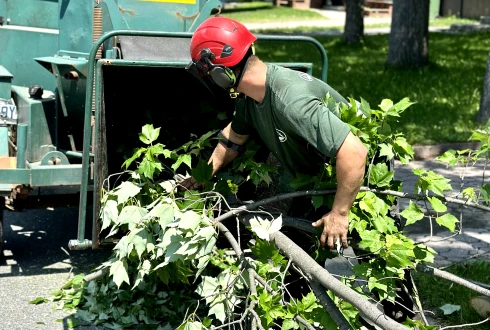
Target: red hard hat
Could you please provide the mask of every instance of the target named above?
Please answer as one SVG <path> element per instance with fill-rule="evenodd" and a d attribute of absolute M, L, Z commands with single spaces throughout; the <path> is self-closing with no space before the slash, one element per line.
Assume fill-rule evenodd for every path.
<path fill-rule="evenodd" d="M 197 27 L 191 39 L 190 48 L 191 58 L 199 62 L 202 49 L 208 48 L 216 56 L 211 62 L 218 65 L 223 65 L 227 67 L 232 67 L 238 64 L 246 54 L 251 45 L 257 38 L 242 24 L 235 20 L 223 17 L 212 17 L 207 19 Z"/>

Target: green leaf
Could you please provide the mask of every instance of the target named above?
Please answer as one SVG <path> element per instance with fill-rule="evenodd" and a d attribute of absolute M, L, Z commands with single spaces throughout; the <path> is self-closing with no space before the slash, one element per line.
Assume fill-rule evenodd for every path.
<path fill-rule="evenodd" d="M 180 220 L 178 226 L 179 228 L 187 230 L 195 231 L 197 227 L 198 227 L 200 223 L 202 218 L 200 215 L 193 211 L 186 211 L 180 215 Z"/>
<path fill-rule="evenodd" d="M 398 156 L 400 160 L 403 164 L 407 164 L 409 160 L 413 158 L 414 154 L 413 150 L 410 144 L 409 145 L 405 138 L 398 136 L 393 142 L 393 149 L 394 151 Z"/>
<path fill-rule="evenodd" d="M 129 228 L 130 230 L 134 228 L 142 219 L 147 213 L 147 212 L 148 211 L 143 208 L 133 205 L 129 205 L 124 207 L 121 211 L 117 220 L 118 225 L 119 224 L 129 224 Z"/>
<path fill-rule="evenodd" d="M 455 230 L 455 224 L 459 222 L 459 221 L 456 217 L 451 214 L 446 213 L 446 214 L 443 215 L 435 219 L 438 224 L 447 228 L 452 232 L 456 231 Z"/>
<path fill-rule="evenodd" d="M 123 164 L 126 170 L 131 165 L 133 161 L 140 157 L 146 150 L 146 148 L 139 148 L 133 155 L 133 156 L 126 160 Z"/>
<path fill-rule="evenodd" d="M 387 286 L 382 280 L 378 280 L 378 279 L 374 277 L 370 277 L 368 283 L 368 289 L 371 291 L 375 288 L 383 292 L 386 292 L 387 290 Z"/>
<path fill-rule="evenodd" d="M 160 226 L 164 228 L 170 223 L 174 220 L 174 208 L 170 205 L 164 202 L 161 202 L 155 206 L 155 207 L 144 217 L 149 219 L 152 218 L 157 218 Z"/>
<path fill-rule="evenodd" d="M 209 316 L 214 314 L 218 320 L 220 320 L 223 324 L 226 318 L 225 307 L 224 303 L 220 302 L 213 305 L 210 309 L 208 315 Z"/>
<path fill-rule="evenodd" d="M 164 145 L 158 143 L 147 148 L 147 157 L 149 157 L 149 160 L 153 160 L 155 156 L 157 156 L 161 154 L 165 154 L 164 155 L 167 159 L 168 157 L 170 151 L 165 149 L 164 150 Z"/>
<path fill-rule="evenodd" d="M 449 185 L 450 180 L 445 178 L 441 175 L 437 174 L 432 171 L 419 171 L 420 175 L 417 181 L 415 187 L 419 189 L 423 192 L 431 191 L 435 193 L 436 195 L 443 196 L 444 191 L 452 190 L 450 183 Z M 419 175 L 414 172 L 415 174 Z"/>
<path fill-rule="evenodd" d="M 147 124 L 142 127 L 142 131 L 139 135 L 140 140 L 144 143 L 146 144 L 150 144 L 158 138 L 160 132 L 160 128 L 156 128 L 155 130 L 152 124 Z"/>
<path fill-rule="evenodd" d="M 295 320 L 289 319 L 285 319 L 282 324 L 282 325 L 281 329 L 284 330 L 295 329 L 299 329 L 299 325 Z"/>
<path fill-rule="evenodd" d="M 130 241 L 130 242 L 134 244 L 134 247 L 140 259 L 142 255 L 146 250 L 149 234 L 145 229 L 144 229 L 140 231 L 135 235 L 134 235 Z"/>
<path fill-rule="evenodd" d="M 447 164 L 452 166 L 457 164 L 459 160 L 459 158 L 460 157 L 456 156 L 456 151 L 454 150 L 448 150 L 441 155 L 437 157 L 436 156 L 436 160 Z"/>
<path fill-rule="evenodd" d="M 179 155 L 177 161 L 170 167 L 175 171 L 179 168 L 182 163 L 186 164 L 188 167 L 192 169 L 192 159 L 190 154 Z"/>
<path fill-rule="evenodd" d="M 309 187 L 312 183 L 312 177 L 309 175 L 301 174 L 297 174 L 296 178 L 294 179 L 290 182 L 290 186 L 295 190 L 299 190 L 305 187 Z"/>
<path fill-rule="evenodd" d="M 416 259 L 422 261 L 429 263 L 433 263 L 434 261 L 434 257 L 437 253 L 436 251 L 429 247 L 421 244 L 419 244 L 415 246 L 414 250 L 414 254 Z"/>
<path fill-rule="evenodd" d="M 193 178 L 200 184 L 204 183 L 205 181 L 209 181 L 212 177 L 213 166 L 205 161 L 201 159 L 198 164 L 197 167 L 192 169 L 191 172 Z"/>
<path fill-rule="evenodd" d="M 390 136 L 392 134 L 392 130 L 390 125 L 388 123 L 384 122 L 383 122 L 381 126 L 378 128 L 377 132 L 379 135 Z"/>
<path fill-rule="evenodd" d="M 49 302 L 49 299 L 47 299 L 42 297 L 38 297 L 34 299 L 30 301 L 29 300 L 29 304 L 33 304 L 37 305 L 43 303 Z"/>
<path fill-rule="evenodd" d="M 392 159 L 394 156 L 393 149 L 392 151 L 392 146 L 384 143 L 379 145 L 379 150 L 380 148 L 379 155 L 381 157 L 386 156 L 388 160 L 389 159 Z"/>
<path fill-rule="evenodd" d="M 117 260 L 119 261 L 114 262 L 110 268 L 110 275 L 111 277 L 112 275 L 114 283 L 117 285 L 118 289 L 124 281 L 125 282 L 129 285 L 130 284 L 128 275 L 127 270 L 127 265 L 125 261 Z"/>
<path fill-rule="evenodd" d="M 405 226 L 415 223 L 420 220 L 424 217 L 424 214 L 417 204 L 410 200 L 409 204 L 410 205 L 399 214 L 406 219 L 407 219 Z"/>
<path fill-rule="evenodd" d="M 387 99 L 383 99 L 381 103 L 382 104 L 379 104 L 380 109 L 384 111 L 384 112 L 388 112 L 393 106 L 393 102 L 391 100 Z"/>
<path fill-rule="evenodd" d="M 101 230 L 103 230 L 109 227 L 112 223 L 116 223 L 117 222 L 118 214 L 117 201 L 111 199 L 106 201 L 102 207 L 101 216 L 102 225 Z"/>
<path fill-rule="evenodd" d="M 363 114 L 367 117 L 370 117 L 371 115 L 371 109 L 369 103 L 361 97 L 361 105 L 360 109 Z"/>
<path fill-rule="evenodd" d="M 360 247 L 365 249 L 371 252 L 379 252 L 380 249 L 384 247 L 384 243 L 379 232 L 374 230 L 368 231 L 370 230 L 368 230 L 359 233 L 362 240 L 359 244 Z"/>
<path fill-rule="evenodd" d="M 414 104 L 416 103 L 414 102 L 410 102 L 409 98 L 403 98 L 403 99 L 394 105 L 394 106 L 398 113 L 400 113 L 400 114 L 409 107 Z"/>
<path fill-rule="evenodd" d="M 324 205 L 324 196 L 320 195 L 316 196 L 312 196 L 311 198 L 312 200 L 312 204 L 315 209 L 317 209 L 323 205 Z"/>
<path fill-rule="evenodd" d="M 489 204 L 490 200 L 490 184 L 484 184 L 483 186 L 482 184 L 480 191 L 482 198 L 484 202 L 484 204 Z"/>
<path fill-rule="evenodd" d="M 204 298 L 205 297 L 208 303 L 214 300 L 214 295 L 218 293 L 219 291 L 219 286 L 218 281 L 216 278 L 208 276 L 202 276 L 202 281 L 198 286 L 196 290 L 196 293 L 200 295 L 200 296 Z"/>
<path fill-rule="evenodd" d="M 126 257 L 131 253 L 133 244 L 132 246 L 131 244 L 131 250 L 128 249 L 129 245 L 128 238 L 128 236 L 123 236 L 119 241 L 114 248 L 115 251 L 118 251 L 119 259 L 125 258 Z"/>
<path fill-rule="evenodd" d="M 371 167 L 370 180 L 370 184 L 375 185 L 379 187 L 382 187 L 389 186 L 392 179 L 393 179 L 394 173 L 389 171 L 387 165 L 384 163 L 379 163 Z"/>
<path fill-rule="evenodd" d="M 413 263 L 411 258 L 415 256 L 413 252 L 413 245 L 411 248 L 406 246 L 403 244 L 395 244 L 388 246 L 388 249 L 383 256 L 383 257 L 388 263 L 390 265 L 397 268 L 402 268 L 413 267 Z"/>
<path fill-rule="evenodd" d="M 455 312 L 460 311 L 461 307 L 461 306 L 458 305 L 446 304 L 438 308 L 441 309 L 444 313 L 444 315 L 449 315 Z"/>
<path fill-rule="evenodd" d="M 435 211 L 440 213 L 441 212 L 446 212 L 447 210 L 447 209 L 446 205 L 443 204 L 441 200 L 436 197 L 428 197 L 428 201 L 429 200 L 431 205 L 434 210 Z"/>
<path fill-rule="evenodd" d="M 144 175 L 147 178 L 152 179 L 155 173 L 160 173 L 163 168 L 161 163 L 148 160 L 147 158 L 144 158 L 140 165 L 138 166 L 137 173 Z"/>
<path fill-rule="evenodd" d="M 126 202 L 130 198 L 135 196 L 140 192 L 141 188 L 132 183 L 128 181 L 124 181 L 115 189 L 114 193 L 117 197 L 117 204 L 122 204 Z"/>
<path fill-rule="evenodd" d="M 391 217 L 383 215 L 379 215 L 381 216 L 376 216 L 371 219 L 372 222 L 375 229 L 382 233 L 392 233 L 397 231 L 397 228 L 394 221 Z"/>

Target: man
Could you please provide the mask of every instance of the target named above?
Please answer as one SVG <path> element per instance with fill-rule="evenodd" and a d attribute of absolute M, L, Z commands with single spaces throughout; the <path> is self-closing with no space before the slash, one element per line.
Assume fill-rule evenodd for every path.
<path fill-rule="evenodd" d="M 297 174 L 319 175 L 325 168 L 325 164 L 331 158 L 335 158 L 335 162 L 338 185 L 332 209 L 311 225 L 315 227 L 324 226 L 320 241 L 323 247 L 334 248 L 334 244 L 339 240 L 345 248 L 348 247 L 347 237 L 348 231 L 348 213 L 363 181 L 366 163 L 367 149 L 356 136 L 351 133 L 348 125 L 340 120 L 322 101 L 328 93 L 338 102 L 348 103 L 344 98 L 324 82 L 307 74 L 272 64 L 266 64 L 254 55 L 253 47 L 256 37 L 240 23 L 232 19 L 221 17 L 211 17 L 205 21 L 196 29 L 191 40 L 190 50 L 192 61 L 188 67 L 189 71 L 227 90 L 232 98 L 236 98 L 235 115 L 231 123 L 222 130 L 222 140 L 217 145 L 210 159 L 213 167 L 213 176 L 243 151 L 246 142 L 251 134 L 257 134 L 286 171 L 293 177 Z M 195 180 L 191 179 L 182 184 L 188 188 L 195 188 Z"/>

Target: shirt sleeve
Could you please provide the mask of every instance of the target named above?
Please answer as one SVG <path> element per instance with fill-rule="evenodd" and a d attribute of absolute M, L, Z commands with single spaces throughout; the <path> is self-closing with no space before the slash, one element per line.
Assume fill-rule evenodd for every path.
<path fill-rule="evenodd" d="M 235 107 L 235 113 L 231 125 L 232 130 L 236 133 L 240 135 L 251 135 L 253 131 L 253 128 L 250 117 L 246 110 L 246 102 L 247 102 L 245 98 L 241 98 L 236 100 Z"/>
<path fill-rule="evenodd" d="M 285 107 L 284 113 L 288 118 L 288 120 L 291 124 L 291 129 L 319 151 L 328 157 L 335 157 L 342 144 L 350 131 L 350 127 L 346 123 L 342 121 L 319 99 L 308 97 L 299 97 L 296 101 Z"/>

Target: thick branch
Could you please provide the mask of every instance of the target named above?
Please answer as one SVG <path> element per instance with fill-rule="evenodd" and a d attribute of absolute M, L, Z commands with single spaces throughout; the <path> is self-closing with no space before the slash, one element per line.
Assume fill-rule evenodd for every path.
<path fill-rule="evenodd" d="M 368 191 L 379 194 L 386 195 L 391 195 L 396 197 L 413 199 L 414 200 L 428 200 L 428 197 L 434 197 L 439 199 L 445 201 L 455 204 L 466 206 L 486 211 L 490 211 L 490 207 L 488 207 L 466 200 L 450 197 L 444 197 L 435 195 L 433 196 L 429 196 L 421 194 L 407 193 L 389 190 L 380 190 L 372 189 L 365 187 L 361 187 L 361 191 Z"/>
<path fill-rule="evenodd" d="M 324 290 L 323 286 L 321 286 L 317 281 L 313 280 L 309 282 L 314 293 L 320 301 L 324 307 L 324 308 L 330 315 L 339 328 L 339 330 L 354 330 L 347 321 L 343 315 Z"/>
<path fill-rule="evenodd" d="M 463 279 L 459 277 L 448 272 L 443 271 L 436 268 L 430 267 L 422 264 L 418 264 L 416 268 L 417 271 L 424 273 L 430 274 L 437 277 L 448 280 L 455 283 L 463 286 L 483 295 L 490 296 L 490 291 L 475 284 L 469 281 Z"/>
<path fill-rule="evenodd" d="M 331 190 L 312 190 L 300 191 L 282 194 L 271 197 L 249 204 L 238 207 L 214 219 L 214 222 L 218 222 L 222 221 L 246 211 L 254 210 L 261 206 L 286 199 L 305 196 L 313 196 L 331 194 L 336 193 L 336 188 Z M 467 200 L 462 200 L 457 198 L 436 196 L 438 195 L 430 196 L 419 194 L 407 193 L 390 190 L 379 190 L 361 186 L 360 191 L 369 191 L 377 194 L 390 195 L 401 198 L 407 198 L 415 200 L 428 200 L 428 197 L 433 197 L 452 203 L 466 206 L 486 211 L 490 211 L 490 208 Z"/>
<path fill-rule="evenodd" d="M 270 238 L 283 253 L 304 272 L 310 281 L 314 279 L 318 281 L 321 285 L 330 290 L 340 298 L 345 300 L 350 303 L 376 325 L 384 329 L 397 330 L 407 330 L 408 328 L 403 325 L 396 322 L 385 315 L 374 306 L 369 303 L 363 296 L 348 287 L 338 280 L 322 267 L 290 239 L 280 232 L 276 232 Z"/>

